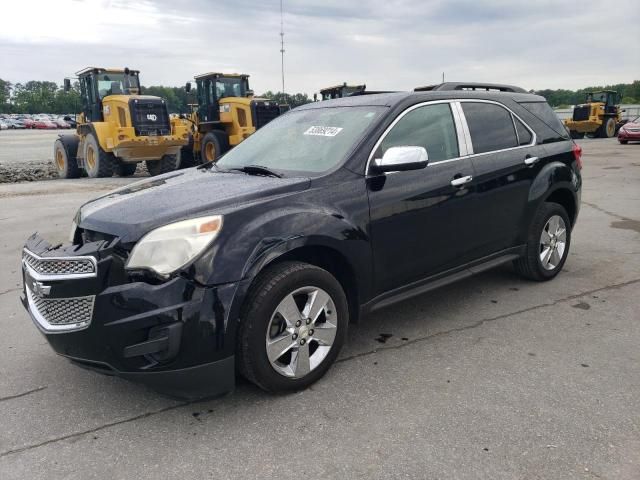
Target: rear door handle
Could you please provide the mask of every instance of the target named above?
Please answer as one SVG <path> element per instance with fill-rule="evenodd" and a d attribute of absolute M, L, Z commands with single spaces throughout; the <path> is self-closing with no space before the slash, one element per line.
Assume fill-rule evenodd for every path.
<path fill-rule="evenodd" d="M 530 166 L 534 165 L 535 164 L 539 161 L 539 157 L 526 157 L 524 161 L 525 165 Z"/>
<path fill-rule="evenodd" d="M 473 177 L 469 175 L 470 176 L 465 176 L 457 178 L 454 178 L 450 183 L 452 186 L 457 187 L 464 185 L 472 181 Z"/>

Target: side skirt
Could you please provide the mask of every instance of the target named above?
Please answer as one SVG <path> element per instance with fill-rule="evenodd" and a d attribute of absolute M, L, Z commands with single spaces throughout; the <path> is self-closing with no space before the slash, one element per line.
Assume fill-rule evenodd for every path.
<path fill-rule="evenodd" d="M 361 306 L 361 314 L 363 315 L 388 306 L 405 300 L 466 278 L 519 258 L 524 254 L 525 246 L 523 245 L 504 250 L 462 266 L 439 273 L 412 283 L 381 294 L 375 297 L 365 304 Z"/>

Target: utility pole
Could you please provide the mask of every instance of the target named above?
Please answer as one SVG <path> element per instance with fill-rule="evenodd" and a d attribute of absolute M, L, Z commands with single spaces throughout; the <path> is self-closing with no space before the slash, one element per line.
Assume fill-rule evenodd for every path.
<path fill-rule="evenodd" d="M 284 65 L 284 55 L 285 51 L 284 46 L 284 42 L 283 19 L 283 0 L 280 0 L 281 27 L 280 35 L 281 37 L 281 50 L 280 48 L 281 56 L 281 64 L 282 86 L 282 90 L 283 96 L 285 93 L 285 88 Z"/>
<path fill-rule="evenodd" d="M 446 82 L 445 81 L 445 74 L 446 73 L 442 72 L 442 83 Z"/>

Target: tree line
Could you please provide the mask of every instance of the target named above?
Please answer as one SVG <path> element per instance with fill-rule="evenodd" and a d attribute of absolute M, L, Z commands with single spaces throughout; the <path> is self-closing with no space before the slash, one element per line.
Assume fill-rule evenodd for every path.
<path fill-rule="evenodd" d="M 81 109 L 79 82 L 74 82 L 70 91 L 65 92 L 63 86 L 47 81 L 31 81 L 13 84 L 0 78 L 0 113 L 22 113 L 33 114 L 42 113 L 59 114 L 76 113 Z M 148 86 L 142 88 L 144 95 L 160 96 L 166 100 L 169 112 L 182 113 L 187 113 L 191 111 L 190 104 L 197 103 L 195 90 L 187 93 L 183 87 Z M 289 94 L 267 91 L 261 97 L 288 104 L 293 108 L 312 101 L 305 93 Z"/>
<path fill-rule="evenodd" d="M 69 92 L 65 92 L 63 87 L 54 82 L 44 81 L 31 81 L 13 84 L 0 78 L 0 113 L 46 113 L 61 114 L 78 112 L 81 106 L 79 85 L 76 81 Z M 620 84 L 590 87 L 577 90 L 555 89 L 548 89 L 538 90 L 533 92 L 546 98 L 550 105 L 554 107 L 566 107 L 584 102 L 586 92 L 596 90 L 614 90 L 618 92 L 622 103 L 627 104 L 640 103 L 640 79 L 628 84 Z M 150 86 L 142 88 L 144 94 L 162 97 L 166 100 L 170 112 L 185 113 L 190 112 L 189 104 L 196 103 L 195 89 L 187 93 L 183 87 Z M 286 94 L 279 92 L 267 91 L 259 97 L 270 99 L 282 104 L 288 104 L 293 108 L 312 101 L 306 93 Z"/>

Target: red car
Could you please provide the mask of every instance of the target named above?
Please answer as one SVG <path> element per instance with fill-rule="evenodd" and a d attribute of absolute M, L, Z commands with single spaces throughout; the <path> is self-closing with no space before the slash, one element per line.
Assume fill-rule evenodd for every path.
<path fill-rule="evenodd" d="M 35 128 L 34 125 L 35 121 L 32 119 L 28 118 L 24 118 L 23 120 L 25 127 L 25 128 L 30 129 Z"/>
<path fill-rule="evenodd" d="M 39 129 L 57 129 L 58 127 L 56 124 L 51 121 L 45 120 L 35 120 L 33 124 L 32 128 Z"/>
<path fill-rule="evenodd" d="M 640 116 L 633 119 L 626 123 L 619 129 L 618 136 L 618 141 L 622 144 L 626 144 L 630 141 L 640 141 Z"/>

